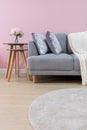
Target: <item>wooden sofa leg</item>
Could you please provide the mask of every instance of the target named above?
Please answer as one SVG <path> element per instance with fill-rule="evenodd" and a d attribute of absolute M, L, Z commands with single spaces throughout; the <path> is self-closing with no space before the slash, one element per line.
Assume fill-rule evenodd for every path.
<path fill-rule="evenodd" d="M 36 83 L 37 81 L 37 76 L 35 75 L 33 75 L 33 83 Z"/>

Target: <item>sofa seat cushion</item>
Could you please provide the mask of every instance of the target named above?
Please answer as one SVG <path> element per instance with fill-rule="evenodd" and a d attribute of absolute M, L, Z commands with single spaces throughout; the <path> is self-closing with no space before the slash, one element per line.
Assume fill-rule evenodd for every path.
<path fill-rule="evenodd" d="M 78 57 L 74 54 L 71 54 L 73 58 L 73 60 L 74 70 L 75 70 L 79 71 L 80 69 L 80 65 Z"/>
<path fill-rule="evenodd" d="M 56 55 L 51 53 L 44 55 L 32 56 L 28 58 L 29 69 L 32 70 L 44 70 L 42 71 L 46 70 L 51 71 L 49 70 L 53 71 L 51 70 L 62 71 L 73 70 L 73 57 L 72 56 L 65 53 L 61 53 L 57 55 L 56 53 Z"/>

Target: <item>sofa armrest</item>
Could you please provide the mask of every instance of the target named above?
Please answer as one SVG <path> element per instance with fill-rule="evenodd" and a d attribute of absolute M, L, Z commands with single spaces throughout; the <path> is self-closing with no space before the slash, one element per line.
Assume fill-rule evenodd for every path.
<path fill-rule="evenodd" d="M 37 48 L 36 47 L 34 41 L 30 41 L 28 45 L 28 57 L 31 56 L 37 56 L 38 54 Z"/>

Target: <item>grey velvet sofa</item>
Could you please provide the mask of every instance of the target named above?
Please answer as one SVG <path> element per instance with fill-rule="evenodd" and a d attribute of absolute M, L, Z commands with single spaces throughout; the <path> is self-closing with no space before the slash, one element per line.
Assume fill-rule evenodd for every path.
<path fill-rule="evenodd" d="M 33 82 L 36 82 L 37 79 L 36 76 L 41 75 L 80 75 L 80 66 L 78 58 L 74 55 L 69 45 L 68 40 L 67 34 L 56 34 L 57 37 L 61 45 L 63 51 L 61 52 L 63 53 L 58 54 L 54 54 L 50 52 L 47 54 L 43 55 L 39 55 L 36 47 L 34 41 L 30 41 L 29 44 L 28 49 L 28 53 L 27 64 L 30 76 L 33 76 Z"/>

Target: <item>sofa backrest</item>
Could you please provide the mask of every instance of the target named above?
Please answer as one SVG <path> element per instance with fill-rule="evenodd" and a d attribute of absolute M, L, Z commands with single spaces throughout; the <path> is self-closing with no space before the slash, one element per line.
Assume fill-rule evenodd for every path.
<path fill-rule="evenodd" d="M 67 53 L 67 35 L 64 33 L 57 33 L 59 34 L 55 34 L 58 39 L 60 43 L 62 48 L 62 52 L 65 53 Z"/>
<path fill-rule="evenodd" d="M 68 34 L 67 37 L 67 53 L 72 54 L 73 53 L 69 44 L 68 39 Z"/>
<path fill-rule="evenodd" d="M 64 33 L 57 33 L 55 34 L 60 43 L 60 44 L 62 48 L 62 52 L 64 53 L 68 53 L 69 54 L 73 53 L 68 42 L 68 35 Z M 38 53 L 35 43 L 34 45 L 34 41 L 30 42 L 30 43 L 29 47 L 30 45 L 29 49 L 30 47 L 29 51 L 30 55 L 34 55 L 38 55 Z M 31 54 L 32 50 L 34 50 L 33 53 L 33 54 Z M 36 48 L 36 49 L 35 50 L 35 48 Z M 34 54 L 34 53 L 35 53 L 36 54 Z"/>
<path fill-rule="evenodd" d="M 58 33 L 60 34 L 55 34 L 59 41 L 61 45 L 63 51 L 61 52 L 66 53 L 72 54 L 73 53 L 69 44 L 68 39 L 68 35 L 64 33 Z"/>

